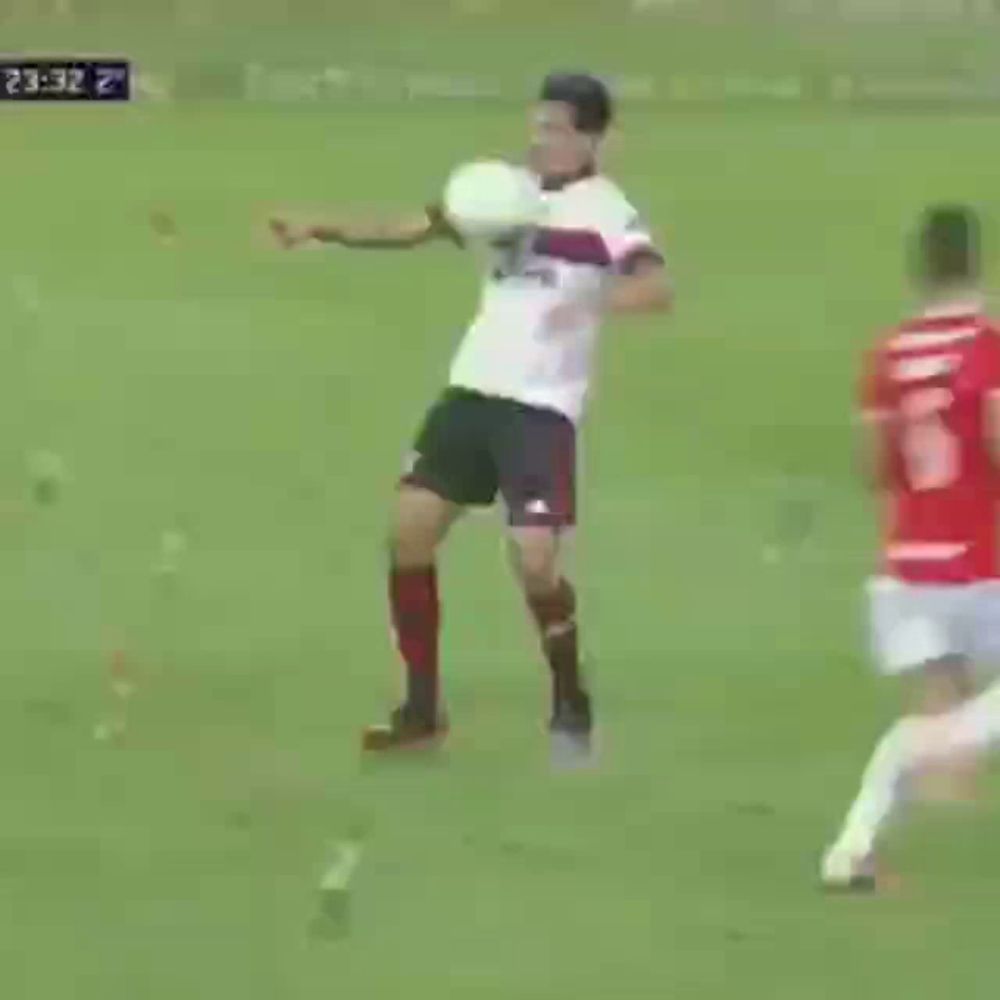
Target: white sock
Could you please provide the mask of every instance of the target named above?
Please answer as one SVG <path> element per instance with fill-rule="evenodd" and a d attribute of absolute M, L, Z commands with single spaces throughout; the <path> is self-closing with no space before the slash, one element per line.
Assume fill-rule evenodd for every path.
<path fill-rule="evenodd" d="M 900 804 L 905 794 L 907 780 L 920 765 L 945 762 L 956 757 L 980 753 L 1000 743 L 1000 681 L 949 713 L 934 717 L 910 717 L 900 720 L 881 739 L 864 773 L 861 789 L 846 818 L 834 849 L 860 856 L 870 853 L 878 837 Z"/>
<path fill-rule="evenodd" d="M 865 770 L 860 791 L 848 813 L 834 849 L 858 856 L 864 856 L 870 853 L 878 836 L 902 799 L 906 779 L 919 757 L 919 744 L 923 742 L 924 720 L 917 718 L 906 718 L 896 723 L 880 740 Z"/>

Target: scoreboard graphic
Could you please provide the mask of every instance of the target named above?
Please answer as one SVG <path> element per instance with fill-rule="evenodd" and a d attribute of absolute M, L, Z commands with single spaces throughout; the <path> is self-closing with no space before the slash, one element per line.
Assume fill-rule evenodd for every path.
<path fill-rule="evenodd" d="M 114 102 L 129 101 L 132 95 L 132 67 L 128 61 L 119 59 L 43 58 L 0 58 L 0 101 L 31 102 Z"/>

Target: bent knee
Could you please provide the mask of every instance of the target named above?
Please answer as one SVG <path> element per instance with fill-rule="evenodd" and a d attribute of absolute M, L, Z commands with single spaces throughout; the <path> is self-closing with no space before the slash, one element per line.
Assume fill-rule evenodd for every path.
<path fill-rule="evenodd" d="M 456 517 L 459 510 L 455 505 L 425 490 L 405 487 L 399 494 L 388 541 L 390 557 L 395 565 L 401 568 L 419 568 L 433 563 L 438 548 Z"/>
<path fill-rule="evenodd" d="M 420 535 L 405 531 L 394 531 L 390 536 L 388 544 L 389 555 L 392 565 L 400 569 L 416 569 L 428 566 L 434 562 L 437 549 L 437 543 Z"/>
<path fill-rule="evenodd" d="M 527 594 L 548 594 L 558 585 L 560 575 L 557 544 L 553 538 L 540 537 L 527 539 L 516 539 L 512 545 L 512 556 L 516 572 Z"/>
<path fill-rule="evenodd" d="M 961 661 L 951 660 L 936 663 L 927 667 L 912 680 L 907 705 L 911 714 L 926 717 L 937 717 L 953 711 L 974 695 L 975 681 L 967 665 Z"/>

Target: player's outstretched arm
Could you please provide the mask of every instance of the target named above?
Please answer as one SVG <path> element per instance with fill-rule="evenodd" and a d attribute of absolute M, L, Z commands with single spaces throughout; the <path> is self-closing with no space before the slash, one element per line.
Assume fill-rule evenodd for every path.
<path fill-rule="evenodd" d="M 282 217 L 275 217 L 270 220 L 270 230 L 282 248 L 291 249 L 310 242 L 328 243 L 355 249 L 411 249 L 439 240 L 448 240 L 461 246 L 461 238 L 450 224 L 439 206 L 430 205 L 421 214 L 385 221 L 314 223 L 302 225 L 294 223 Z"/>
<path fill-rule="evenodd" d="M 875 492 L 882 492 L 892 487 L 888 439 L 895 417 L 892 383 L 886 360 L 887 354 L 877 344 L 866 352 L 863 363 L 859 388 L 859 411 L 857 419 L 856 446 L 857 463 L 862 480 L 869 489 Z"/>
<path fill-rule="evenodd" d="M 891 486 L 888 457 L 886 451 L 886 441 L 887 423 L 891 418 L 890 413 L 875 411 L 867 411 L 860 415 L 857 436 L 857 461 L 862 481 L 872 491 L 877 493 L 887 489 Z"/>
<path fill-rule="evenodd" d="M 666 268 L 661 260 L 652 256 L 639 258 L 630 270 L 616 278 L 609 294 L 608 307 L 611 312 L 622 314 L 639 314 L 662 313 L 670 310 L 673 304 L 673 295 Z"/>

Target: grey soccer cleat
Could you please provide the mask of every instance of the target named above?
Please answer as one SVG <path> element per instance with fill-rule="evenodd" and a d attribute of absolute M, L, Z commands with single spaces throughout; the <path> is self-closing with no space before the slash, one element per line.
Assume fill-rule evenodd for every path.
<path fill-rule="evenodd" d="M 574 700 L 565 702 L 556 708 L 549 725 L 551 762 L 557 770 L 574 770 L 588 767 L 594 763 L 595 755 L 592 708 L 589 696 L 582 694 Z"/>

